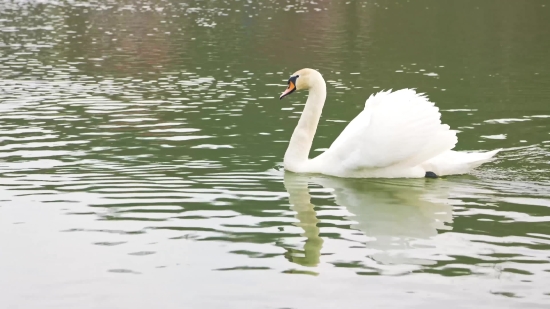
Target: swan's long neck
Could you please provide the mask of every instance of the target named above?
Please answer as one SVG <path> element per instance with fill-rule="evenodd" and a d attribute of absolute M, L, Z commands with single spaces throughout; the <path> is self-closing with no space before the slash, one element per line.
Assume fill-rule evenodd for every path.
<path fill-rule="evenodd" d="M 320 74 L 310 77 L 310 86 L 308 98 L 301 116 L 292 136 L 284 158 L 284 163 L 285 169 L 295 172 L 302 172 L 307 162 L 314 137 L 326 98 L 326 85 L 324 80 Z"/>

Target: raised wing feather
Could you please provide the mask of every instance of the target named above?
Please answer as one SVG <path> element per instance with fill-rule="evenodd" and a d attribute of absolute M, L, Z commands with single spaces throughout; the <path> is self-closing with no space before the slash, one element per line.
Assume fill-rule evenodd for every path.
<path fill-rule="evenodd" d="M 365 109 L 349 124 L 326 152 L 336 162 L 341 162 L 343 168 L 351 170 L 370 168 L 381 168 L 393 166 L 413 167 L 445 151 L 452 149 L 457 141 L 455 132 L 451 131 L 448 125 L 441 124 L 439 109 L 422 94 L 417 94 L 413 89 L 405 89 L 394 92 L 383 91 L 369 97 L 365 105 Z"/>

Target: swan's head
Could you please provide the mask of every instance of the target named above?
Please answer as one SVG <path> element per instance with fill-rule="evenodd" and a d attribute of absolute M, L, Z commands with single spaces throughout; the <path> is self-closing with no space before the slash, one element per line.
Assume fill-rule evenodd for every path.
<path fill-rule="evenodd" d="M 281 94 L 280 99 L 281 99 L 297 90 L 309 89 L 315 85 L 319 78 L 322 80 L 321 74 L 317 70 L 305 68 L 298 71 L 291 75 L 288 81 L 288 86 L 286 90 Z"/>

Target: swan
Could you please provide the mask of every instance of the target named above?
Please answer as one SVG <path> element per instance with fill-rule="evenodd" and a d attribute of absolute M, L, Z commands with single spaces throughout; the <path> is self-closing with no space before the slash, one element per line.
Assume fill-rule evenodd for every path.
<path fill-rule="evenodd" d="M 280 96 L 280 100 L 298 90 L 308 90 L 309 94 L 303 111 L 291 138 L 284 156 L 284 169 L 296 173 L 314 173 L 346 178 L 417 178 L 426 177 L 435 178 L 439 176 L 467 173 L 474 168 L 490 160 L 500 149 L 481 153 L 451 151 L 457 142 L 456 133 L 450 129 L 448 125 L 441 123 L 439 109 L 423 94 L 417 93 L 412 89 L 403 89 L 396 91 L 382 91 L 370 96 L 366 101 L 364 110 L 351 121 L 327 150 L 313 159 L 309 159 L 309 154 L 326 98 L 326 84 L 321 74 L 313 69 L 306 68 L 295 72 L 289 79 L 287 88 Z"/>

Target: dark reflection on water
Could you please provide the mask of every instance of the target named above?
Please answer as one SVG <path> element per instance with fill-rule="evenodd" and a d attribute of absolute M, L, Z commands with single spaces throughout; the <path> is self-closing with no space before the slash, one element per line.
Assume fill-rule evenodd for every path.
<path fill-rule="evenodd" d="M 398 299 L 403 307 L 424 304 L 428 294 L 432 305 L 462 302 L 466 306 L 541 306 L 548 302 L 550 273 L 550 191 L 549 156 L 550 82 L 548 5 L 543 1 L 464 1 L 450 4 L 432 0 L 418 2 L 372 1 L 100 1 L 9 1 L 0 4 L 0 278 L 7 306 L 74 308 L 84 303 L 104 307 L 147 307 L 151 299 L 169 309 L 182 302 L 200 308 L 220 307 L 210 299 L 213 290 L 228 291 L 218 299 L 236 303 L 235 307 L 356 307 L 367 300 L 382 307 Z M 306 97 L 298 93 L 283 101 L 276 100 L 289 74 L 303 67 L 317 68 L 326 76 L 329 94 L 311 155 L 325 149 L 360 110 L 369 94 L 382 89 L 412 87 L 428 94 L 441 109 L 443 121 L 460 131 L 458 150 L 504 149 L 497 160 L 468 175 L 434 180 L 353 180 L 287 173 L 277 169 Z M 185 296 L 172 282 L 199 296 Z M 304 291 L 304 286 L 322 296 L 312 299 Z"/>

